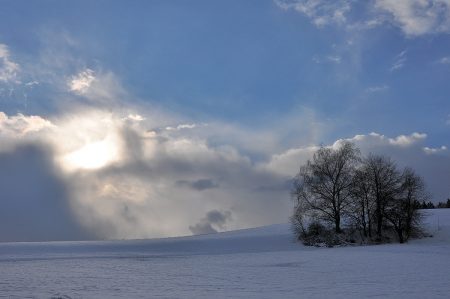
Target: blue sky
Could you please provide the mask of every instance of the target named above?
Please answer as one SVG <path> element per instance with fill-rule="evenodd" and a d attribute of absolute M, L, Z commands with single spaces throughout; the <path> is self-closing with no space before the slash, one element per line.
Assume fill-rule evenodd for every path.
<path fill-rule="evenodd" d="M 251 126 L 269 126 L 293 110 L 303 106 L 312 109 L 322 118 L 332 119 L 335 129 L 321 141 L 328 142 L 334 138 L 357 133 L 375 131 L 393 135 L 411 131 L 427 131 L 431 142 L 437 145 L 449 137 L 446 123 L 450 109 L 448 76 L 450 71 L 450 63 L 438 63 L 450 54 L 450 36 L 445 32 L 427 32 L 415 35 L 406 34 L 400 25 L 388 21 L 371 29 L 346 28 L 354 22 L 368 21 L 376 16 L 365 17 L 369 5 L 353 5 L 344 23 L 333 23 L 320 26 L 315 25 L 312 18 L 292 8 L 284 9 L 272 1 L 135 1 L 128 3 L 117 1 L 45 1 L 30 3 L 26 1 L 5 1 L 2 6 L 0 39 L 8 46 L 15 60 L 37 61 L 44 51 L 53 51 L 72 56 L 78 63 L 67 63 L 58 72 L 76 70 L 81 64 L 94 70 L 106 70 L 114 72 L 134 97 L 160 105 L 197 119 L 221 119 Z M 11 112 L 20 111 L 28 113 L 45 112 L 49 105 L 43 100 L 28 107 L 8 101 L 6 108 Z M 401 67 L 391 69 L 402 58 Z M 46 97 L 38 92 L 35 97 Z M 72 45 L 64 39 L 74 40 Z"/>
<path fill-rule="evenodd" d="M 289 206 L 288 199 L 275 214 L 243 220 L 260 195 L 244 188 L 237 195 L 229 190 L 238 190 L 231 176 L 237 164 L 248 163 L 246 170 L 238 169 L 254 180 L 275 181 L 272 197 L 286 197 L 286 181 L 318 144 L 330 145 L 343 138 L 355 140 L 366 152 L 375 151 L 399 157 L 401 165 L 410 163 L 426 176 L 437 199 L 445 197 L 450 191 L 443 182 L 450 169 L 444 165 L 449 162 L 450 118 L 450 5 L 444 0 L 409 1 L 377 0 L 360 2 L 349 0 L 330 1 L 316 0 L 261 0 L 255 1 L 2 1 L 0 12 L 0 112 L 0 126 L 4 147 L 14 156 L 16 146 L 51 144 L 52 151 L 41 155 L 54 157 L 61 176 L 74 180 L 74 172 L 97 177 L 99 190 L 118 177 L 132 174 L 136 179 L 123 189 L 140 188 L 143 174 L 123 161 L 125 156 L 140 156 L 144 164 L 157 158 L 168 163 L 159 166 L 166 174 L 164 186 L 177 182 L 177 188 L 186 188 L 191 182 L 193 199 L 212 196 L 194 186 L 204 185 L 218 197 L 235 196 L 248 199 L 246 203 L 218 200 L 168 230 L 143 229 L 150 226 L 124 220 L 116 221 L 122 214 L 101 215 L 103 224 L 113 222 L 118 226 L 114 232 L 97 232 L 103 237 L 125 237 L 131 230 L 140 231 L 133 237 L 184 234 L 210 211 L 220 211 L 230 219 L 228 229 L 283 221 Z M 98 226 L 99 210 L 92 207 L 89 213 L 78 206 L 76 219 L 89 227 Z M 187 171 L 192 160 L 210 165 L 190 178 L 173 174 L 180 166 Z M 142 189 L 139 194 L 163 194 L 165 198 L 177 197 L 168 191 Z M 131 152 L 115 149 L 132 141 L 140 146 Z M 201 151 L 213 155 L 206 162 L 196 156 Z M 141 144 L 150 134 L 157 144 Z M 88 152 L 102 152 L 108 146 L 107 153 L 100 158 Z M 261 209 L 279 205 L 275 203 L 257 204 Z M 434 171 L 443 179 L 435 183 L 431 176 Z M 229 170 L 226 174 L 215 173 L 219 166 Z M 73 136 L 69 141 L 61 141 L 62 136 Z M 79 215 L 96 214 L 86 220 Z M 77 181 L 79 186 L 87 186 L 85 181 Z M 93 125 L 99 118 L 106 123 Z M 142 219 L 133 212 L 133 219 Z"/>

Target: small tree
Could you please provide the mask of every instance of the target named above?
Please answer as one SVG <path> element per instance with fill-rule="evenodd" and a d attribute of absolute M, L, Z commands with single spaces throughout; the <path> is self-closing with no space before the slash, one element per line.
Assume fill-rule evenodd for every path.
<path fill-rule="evenodd" d="M 446 203 L 442 202 L 440 202 L 437 204 L 437 208 L 447 208 Z"/>

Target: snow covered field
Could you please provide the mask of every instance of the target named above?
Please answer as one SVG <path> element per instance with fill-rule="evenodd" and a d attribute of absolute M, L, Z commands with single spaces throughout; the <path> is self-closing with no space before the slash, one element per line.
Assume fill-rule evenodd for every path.
<path fill-rule="evenodd" d="M 337 248 L 309 248 L 293 242 L 288 225 L 278 225 L 212 235 L 151 240 L 92 242 L 0 243 L 0 297 L 7 298 L 242 298 L 365 298 L 369 297 L 390 298 L 450 298 L 450 209 L 427 211 L 427 227 L 435 237 L 412 241 L 406 245 L 394 244 L 374 246 Z"/>

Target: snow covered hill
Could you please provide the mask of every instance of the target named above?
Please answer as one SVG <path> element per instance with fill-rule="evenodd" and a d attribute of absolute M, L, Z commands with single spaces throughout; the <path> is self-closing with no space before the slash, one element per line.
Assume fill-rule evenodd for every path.
<path fill-rule="evenodd" d="M 349 298 L 381 297 L 386 298 L 450 298 L 450 209 L 426 211 L 426 225 L 433 238 L 414 240 L 407 244 L 393 244 L 374 246 L 335 248 L 310 248 L 294 242 L 288 225 L 284 224 L 210 235 L 149 240 L 78 242 L 8 243 L 0 244 L 0 297 L 15 298 L 31 297 L 36 298 Z"/>

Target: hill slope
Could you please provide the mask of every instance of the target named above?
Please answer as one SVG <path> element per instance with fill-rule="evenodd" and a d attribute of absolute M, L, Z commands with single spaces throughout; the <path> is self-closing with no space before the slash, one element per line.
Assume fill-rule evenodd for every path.
<path fill-rule="evenodd" d="M 428 229 L 435 237 L 412 241 L 408 244 L 394 244 L 374 246 L 337 248 L 313 248 L 294 243 L 288 225 L 278 225 L 211 235 L 149 240 L 82 242 L 18 243 L 0 244 L 0 296 L 49 298 L 53 297 L 72 298 L 213 298 L 358 298 L 376 296 L 395 298 L 448 298 L 450 293 L 448 278 L 450 274 L 450 210 L 428 210 L 426 220 Z"/>

